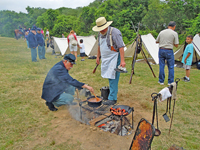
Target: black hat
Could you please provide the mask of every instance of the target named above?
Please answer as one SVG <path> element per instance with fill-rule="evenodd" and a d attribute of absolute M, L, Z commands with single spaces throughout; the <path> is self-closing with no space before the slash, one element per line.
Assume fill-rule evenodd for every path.
<path fill-rule="evenodd" d="M 76 57 L 72 54 L 68 54 L 64 56 L 64 59 L 67 60 L 73 64 L 75 64 Z"/>
<path fill-rule="evenodd" d="M 41 31 L 41 28 L 37 28 L 37 31 Z"/>
<path fill-rule="evenodd" d="M 170 21 L 168 25 L 169 26 L 173 27 L 177 25 L 176 24 L 174 21 Z"/>
<path fill-rule="evenodd" d="M 30 29 L 36 31 L 36 29 L 34 28 Z"/>

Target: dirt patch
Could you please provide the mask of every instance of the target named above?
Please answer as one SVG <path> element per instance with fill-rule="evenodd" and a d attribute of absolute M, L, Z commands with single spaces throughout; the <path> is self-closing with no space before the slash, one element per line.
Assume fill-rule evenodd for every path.
<path fill-rule="evenodd" d="M 72 118 L 68 110 L 70 110 L 65 106 L 63 106 L 59 108 L 59 109 L 54 115 L 56 116 L 55 117 L 52 121 L 52 126 L 53 130 L 47 135 L 49 136 L 57 134 L 54 136 L 55 144 L 60 144 L 64 142 L 66 142 L 66 140 L 70 140 L 70 144 L 74 144 L 78 142 L 77 141 L 81 143 L 81 149 L 90 150 L 94 150 L 94 149 L 98 150 L 107 149 L 126 150 L 129 148 L 134 135 L 134 133 L 128 136 L 123 137 L 112 134 L 108 132 L 105 132 L 96 127 L 86 125 Z M 132 102 L 129 106 L 134 106 L 135 111 L 134 112 L 134 130 L 136 129 L 137 125 L 141 118 L 145 118 L 150 121 L 151 121 L 151 114 L 144 110 L 140 104 L 136 102 Z M 127 116 L 130 120 L 131 116 L 131 115 Z"/>

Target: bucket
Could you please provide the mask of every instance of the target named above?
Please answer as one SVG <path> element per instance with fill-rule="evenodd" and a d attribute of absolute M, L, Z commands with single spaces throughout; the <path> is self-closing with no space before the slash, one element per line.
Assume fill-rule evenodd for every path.
<path fill-rule="evenodd" d="M 105 86 L 100 89 L 101 93 L 101 97 L 103 97 L 103 100 L 108 100 L 108 98 L 110 91 L 109 86 Z"/>

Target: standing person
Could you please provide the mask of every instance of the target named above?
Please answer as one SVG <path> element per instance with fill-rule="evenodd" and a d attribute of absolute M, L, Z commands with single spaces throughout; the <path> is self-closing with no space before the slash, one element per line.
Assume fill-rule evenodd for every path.
<path fill-rule="evenodd" d="M 173 46 L 178 47 L 179 41 L 177 32 L 174 31 L 176 27 L 176 23 L 174 21 L 170 21 L 168 25 L 168 29 L 162 30 L 159 34 L 156 40 L 156 43 L 159 43 L 159 79 L 158 83 L 161 85 L 164 85 L 165 75 L 164 69 L 165 67 L 165 61 L 167 61 L 168 71 L 168 85 L 170 85 L 173 81 L 174 83 L 174 59 Z"/>
<path fill-rule="evenodd" d="M 37 28 L 35 24 L 31 27 L 36 30 L 37 30 Z"/>
<path fill-rule="evenodd" d="M 62 34 L 62 38 L 65 38 L 64 34 Z"/>
<path fill-rule="evenodd" d="M 80 56 L 82 57 L 81 61 L 84 61 L 85 53 L 85 47 L 83 43 L 83 39 L 80 40 L 80 46 L 79 44 L 80 48 Z"/>
<path fill-rule="evenodd" d="M 41 33 L 43 36 L 44 38 L 44 31 L 41 27 Z"/>
<path fill-rule="evenodd" d="M 37 28 L 37 32 L 36 36 L 38 45 L 38 51 L 39 59 L 46 59 L 45 56 L 45 43 L 43 35 L 41 33 L 41 29 L 39 28 Z"/>
<path fill-rule="evenodd" d="M 106 105 L 113 105 L 117 102 L 118 84 L 120 73 L 115 71 L 114 69 L 118 66 L 125 67 L 126 64 L 124 58 L 124 48 L 125 46 L 123 41 L 121 31 L 116 28 L 110 26 L 113 21 L 111 21 L 107 22 L 105 18 L 106 17 L 101 17 L 96 20 L 96 26 L 91 29 L 94 31 L 99 32 L 98 41 L 98 50 L 96 62 L 98 64 L 100 64 L 100 55 L 102 60 L 101 69 L 101 75 L 103 78 L 107 78 L 109 81 L 110 92 L 108 98 L 108 100 L 103 104 Z M 111 46 L 112 44 L 113 42 L 113 46 Z"/>
<path fill-rule="evenodd" d="M 191 66 L 192 65 L 193 53 L 193 47 L 192 40 L 193 42 L 193 37 L 194 36 L 190 35 L 186 37 L 186 41 L 188 45 L 186 47 L 183 54 L 182 60 L 183 66 L 186 71 L 186 76 L 183 78 L 185 82 L 190 82 L 190 77 L 189 79 Z"/>
<path fill-rule="evenodd" d="M 38 43 L 37 44 L 36 33 L 36 29 L 32 28 L 34 29 L 31 29 L 31 31 L 28 35 L 29 48 L 31 48 L 31 54 L 32 60 L 33 62 L 37 62 L 37 50 L 36 50 Z"/>
<path fill-rule="evenodd" d="M 95 93 L 94 92 L 93 88 L 89 86 L 84 83 L 80 82 L 75 79 L 74 79 L 69 75 L 69 71 L 73 66 L 74 63 L 75 65 L 75 56 L 71 54 L 66 54 L 68 55 L 65 55 L 63 60 L 54 65 L 50 70 L 47 75 L 43 85 L 43 89 L 41 98 L 45 100 L 46 100 L 46 104 L 51 111 L 55 111 L 58 109 L 54 106 L 58 107 L 62 105 L 66 105 L 66 104 L 70 105 L 74 105 L 76 103 L 73 103 L 74 98 L 73 96 L 75 91 L 75 87 L 79 89 L 86 88 L 93 93 Z"/>
<path fill-rule="evenodd" d="M 49 30 L 47 28 L 46 32 L 46 36 L 48 34 L 49 37 Z"/>
<path fill-rule="evenodd" d="M 25 32 L 25 37 L 27 45 L 28 50 L 29 48 L 28 36 L 29 32 Z"/>
<path fill-rule="evenodd" d="M 70 33 L 67 38 L 69 47 L 70 49 L 71 54 L 74 54 L 76 58 L 76 62 L 77 60 L 77 45 L 79 48 L 79 46 L 76 35 L 75 35 L 73 30 L 71 30 Z"/>
<path fill-rule="evenodd" d="M 49 35 L 47 33 L 46 36 L 46 41 L 47 49 L 49 47 L 50 39 Z"/>

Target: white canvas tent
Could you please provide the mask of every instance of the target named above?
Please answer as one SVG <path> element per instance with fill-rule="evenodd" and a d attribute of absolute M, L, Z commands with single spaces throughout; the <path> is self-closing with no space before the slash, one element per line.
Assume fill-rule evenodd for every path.
<path fill-rule="evenodd" d="M 46 50 L 46 53 L 52 53 L 53 49 L 49 46 Z"/>
<path fill-rule="evenodd" d="M 145 35 L 141 35 L 142 40 L 142 44 L 143 46 L 149 54 L 149 56 L 150 54 L 156 64 L 159 64 L 159 60 L 158 56 L 159 46 L 160 45 L 156 44 L 156 40 L 155 39 L 152 35 L 153 34 L 149 34 Z M 134 54 L 136 45 L 136 41 L 135 43 L 133 42 L 127 49 L 125 52 L 124 56 L 127 57 L 132 57 Z"/>
<path fill-rule="evenodd" d="M 83 39 L 83 43 L 85 47 L 85 53 L 88 57 L 96 41 L 95 37 L 93 36 L 77 36 L 78 43 L 80 44 L 80 39 Z M 71 53 L 70 52 L 70 50 L 68 46 L 66 53 L 67 54 Z M 78 53 L 79 55 L 80 51 L 78 48 Z"/>
<path fill-rule="evenodd" d="M 97 56 L 98 45 L 98 41 L 97 39 L 90 53 L 89 52 L 89 56 Z M 126 52 L 127 48 L 127 47 L 125 47 L 124 49 Z M 125 44 L 124 43 L 124 45 L 125 45 Z"/>
<path fill-rule="evenodd" d="M 67 38 L 61 38 L 53 37 L 54 43 L 54 47 L 55 53 L 61 53 L 61 55 L 64 55 L 67 49 L 68 45 Z"/>
<path fill-rule="evenodd" d="M 200 60 L 200 38 L 199 34 L 196 34 L 193 39 L 194 52 L 193 53 L 193 63 L 199 60 Z M 174 59 L 177 60 L 181 61 L 182 59 L 183 52 L 184 50 L 184 46 L 181 46 L 179 50 L 177 50 L 174 54 Z"/>
<path fill-rule="evenodd" d="M 70 53 L 70 50 L 68 46 L 67 38 L 59 38 L 55 37 L 53 38 L 54 40 L 54 49 L 56 53 L 61 53 L 61 55 L 68 54 Z M 90 52 L 96 41 L 95 37 L 93 36 L 77 36 L 77 39 L 80 44 L 80 39 L 83 39 L 83 42 L 85 46 L 85 54 L 88 55 L 89 55 Z M 78 48 L 78 53 L 79 55 L 80 51 Z"/>

